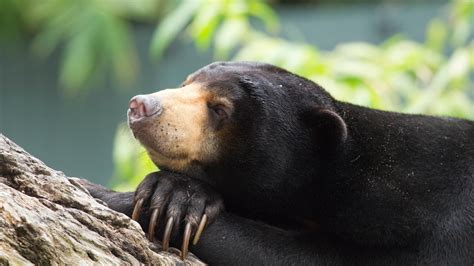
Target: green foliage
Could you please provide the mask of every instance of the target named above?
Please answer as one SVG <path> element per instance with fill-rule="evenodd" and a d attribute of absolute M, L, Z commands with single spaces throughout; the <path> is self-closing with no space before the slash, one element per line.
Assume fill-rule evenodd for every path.
<path fill-rule="evenodd" d="M 264 34 L 252 32 L 253 37 L 242 43 L 233 60 L 258 60 L 281 66 L 319 83 L 338 99 L 376 108 L 397 111 L 457 116 L 474 118 L 474 105 L 468 94 L 474 90 L 471 78 L 473 73 L 474 41 L 469 40 L 474 13 L 471 6 L 464 1 L 452 2 L 451 24 L 435 18 L 427 28 L 426 42 L 421 44 L 397 35 L 379 45 L 361 42 L 341 44 L 331 51 L 320 51 L 315 47 L 276 38 Z"/>
<path fill-rule="evenodd" d="M 408 112 L 446 115 L 474 118 L 473 94 L 474 46 L 473 35 L 474 6 L 471 1 L 453 0 L 449 3 L 448 18 L 435 18 L 427 25 L 425 41 L 420 43 L 397 35 L 378 45 L 364 42 L 357 42 L 340 44 L 331 51 L 323 51 L 314 46 L 278 38 L 278 17 L 265 0 L 42 0 L 0 0 L 0 40 L 23 40 L 26 33 L 33 33 L 32 49 L 39 55 L 48 56 L 60 46 L 62 53 L 59 80 L 69 95 L 76 95 L 93 80 L 103 77 L 108 71 L 119 84 L 126 84 L 134 79 L 138 70 L 137 56 L 129 27 L 131 20 L 154 21 L 161 15 L 167 14 L 158 25 L 150 45 L 150 53 L 155 59 L 161 57 L 173 40 L 183 35 L 191 39 L 198 50 L 213 50 L 216 59 L 253 60 L 275 64 L 319 83 L 338 99 L 381 109 Z M 148 173 L 157 169 L 122 124 L 117 132 L 114 153 L 116 167 L 114 184 L 123 184 L 119 189 L 131 189 Z"/>
<path fill-rule="evenodd" d="M 6 43 L 6 40 L 13 40 L 17 41 L 21 39 L 21 32 L 23 31 L 25 26 L 23 22 L 21 10 L 21 5 L 22 1 L 18 0 L 19 1 L 13 0 L 2 0 L 0 3 L 0 39 L 2 43 Z"/>
<path fill-rule="evenodd" d="M 447 115 L 463 117 L 474 117 L 474 106 L 468 94 L 474 90 L 471 78 L 473 71 L 474 45 L 471 28 L 474 16 L 474 5 L 468 1 L 456 0 L 451 2 L 448 19 L 435 18 L 427 25 L 425 43 L 419 43 L 397 35 L 379 45 L 361 42 L 341 44 L 331 51 L 320 51 L 317 47 L 278 38 L 266 32 L 274 33 L 278 26 L 278 21 L 274 12 L 265 2 L 254 0 L 201 0 L 197 1 L 182 1 L 173 13 L 164 19 L 157 31 L 152 48 L 156 55 L 161 55 L 168 44 L 184 30 L 191 38 L 199 50 L 210 49 L 212 44 L 216 59 L 227 59 L 233 54 L 232 60 L 252 60 L 266 62 L 280 66 L 315 81 L 330 91 L 336 98 L 354 103 L 381 109 L 408 112 Z M 257 30 L 251 18 L 257 19 L 265 25 L 265 32 Z"/>
<path fill-rule="evenodd" d="M 114 81 L 123 88 L 135 79 L 138 69 L 138 64 L 136 50 L 133 43 L 129 27 L 130 19 L 141 20 L 149 20 L 158 16 L 157 7 L 164 4 L 164 0 L 40 0 L 1 0 L 0 5 L 0 39 L 18 41 L 23 35 L 33 32 L 32 48 L 35 53 L 43 57 L 47 57 L 59 47 L 62 47 L 61 65 L 59 76 L 59 81 L 68 96 L 78 95 L 81 89 L 87 88 L 92 81 L 103 78 L 104 73 L 111 72 Z"/>
<path fill-rule="evenodd" d="M 169 45 L 177 36 L 187 24 L 198 7 L 199 1 L 184 1 L 179 7 L 162 21 L 156 31 L 152 40 L 152 45 L 151 54 L 156 57 L 161 57 L 163 52 Z"/>
<path fill-rule="evenodd" d="M 223 58 L 244 38 L 244 34 L 250 29 L 249 19 L 254 18 L 262 21 L 270 31 L 276 28 L 276 17 L 272 10 L 260 0 L 193 0 L 185 1 L 163 0 L 8 0 L 1 0 L 0 5 L 0 39 L 13 43 L 33 33 L 32 47 L 34 52 L 43 57 L 49 56 L 56 50 L 62 51 L 59 81 L 68 96 L 76 96 L 84 89 L 90 87 L 91 82 L 104 79 L 105 74 L 110 74 L 119 87 L 125 87 L 135 80 L 138 70 L 138 60 L 130 29 L 131 20 L 148 21 L 157 20 L 159 16 L 171 9 L 173 10 L 158 26 L 151 43 L 150 52 L 155 58 L 159 58 L 174 39 L 184 30 L 194 39 L 197 47 L 201 50 L 208 49 L 212 40 L 215 40 L 216 55 Z"/>
<path fill-rule="evenodd" d="M 278 27 L 278 21 L 272 9 L 262 1 L 246 0 L 201 0 L 197 1 L 182 1 L 170 15 L 166 17 L 157 30 L 152 46 L 152 51 L 155 56 L 160 56 L 173 39 L 183 31 L 193 40 L 199 50 L 213 48 L 216 58 L 229 58 L 232 53 L 232 60 L 251 60 L 267 62 L 283 67 L 319 83 L 338 99 L 362 105 L 381 109 L 417 113 L 448 115 L 469 118 L 474 118 L 474 104 L 469 94 L 474 92 L 474 85 L 471 79 L 474 73 L 474 42 L 471 35 L 474 15 L 473 5 L 468 1 L 456 0 L 451 2 L 448 21 L 437 17 L 427 25 L 425 42 L 421 43 L 397 35 L 378 45 L 362 42 L 340 44 L 333 51 L 321 51 L 316 47 L 303 43 L 298 43 L 272 36 L 268 32 L 273 33 Z M 138 157 L 135 146 L 133 153 L 125 149 L 120 153 L 135 154 L 117 164 L 128 164 L 134 169 L 139 169 L 140 173 L 121 171 L 121 180 L 128 180 L 129 175 L 134 177 L 127 184 L 129 189 L 133 188 L 149 170 L 139 166 L 146 157 L 142 154 Z M 260 31 L 253 27 L 252 18 L 264 23 L 266 32 Z M 118 139 L 116 143 L 116 153 L 123 144 L 123 140 Z"/>
<path fill-rule="evenodd" d="M 112 5 L 105 1 L 89 0 L 47 0 L 36 3 L 30 17 L 38 24 L 40 29 L 33 43 L 33 50 L 43 56 L 48 56 L 59 44 L 64 46 L 59 78 L 62 85 L 73 95 L 77 94 L 77 90 L 85 87 L 90 80 L 97 74 L 106 69 L 111 69 L 115 79 L 120 83 L 130 82 L 135 76 L 137 68 L 137 62 L 135 49 L 131 40 L 127 23 L 122 19 Z"/>
<path fill-rule="evenodd" d="M 440 114 L 468 117 L 473 117 L 474 112 L 473 105 L 466 93 L 473 90 L 469 76 L 473 68 L 469 62 L 471 46 L 458 48 L 451 54 L 446 56 L 441 52 L 435 51 L 421 44 L 405 39 L 391 39 L 379 46 L 366 43 L 348 43 L 340 45 L 334 50 L 329 52 L 322 52 L 303 44 L 292 44 L 283 40 L 261 37 L 241 49 L 236 56 L 236 60 L 256 60 L 268 62 L 281 66 L 307 77 L 320 84 L 331 92 L 336 98 L 363 105 L 381 109 L 419 113 Z M 266 50 L 258 49 L 267 46 Z M 287 52 L 274 52 L 279 50 Z"/>
<path fill-rule="evenodd" d="M 152 55 L 156 57 L 160 57 L 169 44 L 184 30 L 194 41 L 198 50 L 204 50 L 209 48 L 213 39 L 215 52 L 217 58 L 223 58 L 227 56 L 232 49 L 246 38 L 246 34 L 251 30 L 250 19 L 256 19 L 262 22 L 268 31 L 275 31 L 278 26 L 276 15 L 272 9 L 262 1 L 258 0 L 193 0 L 189 1 L 181 1 L 179 5 L 161 22 L 154 35 L 151 48 Z"/>

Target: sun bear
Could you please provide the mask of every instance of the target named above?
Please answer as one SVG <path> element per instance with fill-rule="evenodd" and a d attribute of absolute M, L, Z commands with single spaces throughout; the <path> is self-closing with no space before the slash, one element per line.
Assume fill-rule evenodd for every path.
<path fill-rule="evenodd" d="M 128 119 L 131 130 L 161 171 L 147 176 L 134 193 L 117 193 L 92 184 L 86 184 L 92 195 L 107 202 L 111 208 L 122 212 L 138 220 L 151 239 L 161 238 L 165 251 L 169 245 L 181 245 L 183 259 L 189 248 L 206 263 L 230 265 L 296 264 L 405 265 L 473 265 L 474 258 L 474 122 L 452 118 L 402 114 L 371 109 L 335 100 L 323 88 L 309 80 L 272 65 L 252 62 L 219 62 L 208 65 L 187 77 L 180 88 L 163 90 L 152 94 L 135 96 L 129 103 Z"/>

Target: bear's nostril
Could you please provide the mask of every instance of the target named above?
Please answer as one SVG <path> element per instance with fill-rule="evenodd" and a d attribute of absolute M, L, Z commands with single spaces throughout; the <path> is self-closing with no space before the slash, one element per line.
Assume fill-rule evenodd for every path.
<path fill-rule="evenodd" d="M 138 101 L 135 99 L 135 97 L 131 99 L 129 103 L 129 108 L 133 110 L 134 109 L 138 107 L 139 105 Z"/>
<path fill-rule="evenodd" d="M 159 100 L 154 97 L 146 95 L 137 95 L 130 100 L 129 105 L 130 115 L 135 118 L 149 117 L 161 112 L 162 108 L 159 102 Z"/>
<path fill-rule="evenodd" d="M 136 117 L 141 117 L 145 115 L 146 113 L 146 108 L 144 104 L 139 102 L 135 100 L 132 100 L 129 105 L 130 110 L 132 115 Z"/>

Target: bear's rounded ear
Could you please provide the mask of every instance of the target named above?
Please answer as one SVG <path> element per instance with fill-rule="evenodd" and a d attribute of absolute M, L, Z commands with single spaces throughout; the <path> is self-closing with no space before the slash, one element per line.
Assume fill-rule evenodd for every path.
<path fill-rule="evenodd" d="M 318 146 L 322 148 L 327 148 L 331 149 L 342 144 L 347 140 L 348 134 L 347 126 L 345 122 L 340 115 L 333 111 L 328 109 L 316 108 L 312 108 L 303 114 L 303 119 L 306 123 Z"/>

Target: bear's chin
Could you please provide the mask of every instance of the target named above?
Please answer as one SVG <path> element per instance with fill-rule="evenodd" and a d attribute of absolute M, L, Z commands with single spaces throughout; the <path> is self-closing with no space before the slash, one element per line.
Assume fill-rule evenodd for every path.
<path fill-rule="evenodd" d="M 187 156 L 181 155 L 170 154 L 165 152 L 163 152 L 157 149 L 150 149 L 146 148 L 149 155 L 154 164 L 159 168 L 162 169 L 180 173 L 185 173 L 189 172 L 189 168 L 191 168 L 191 160 Z"/>

